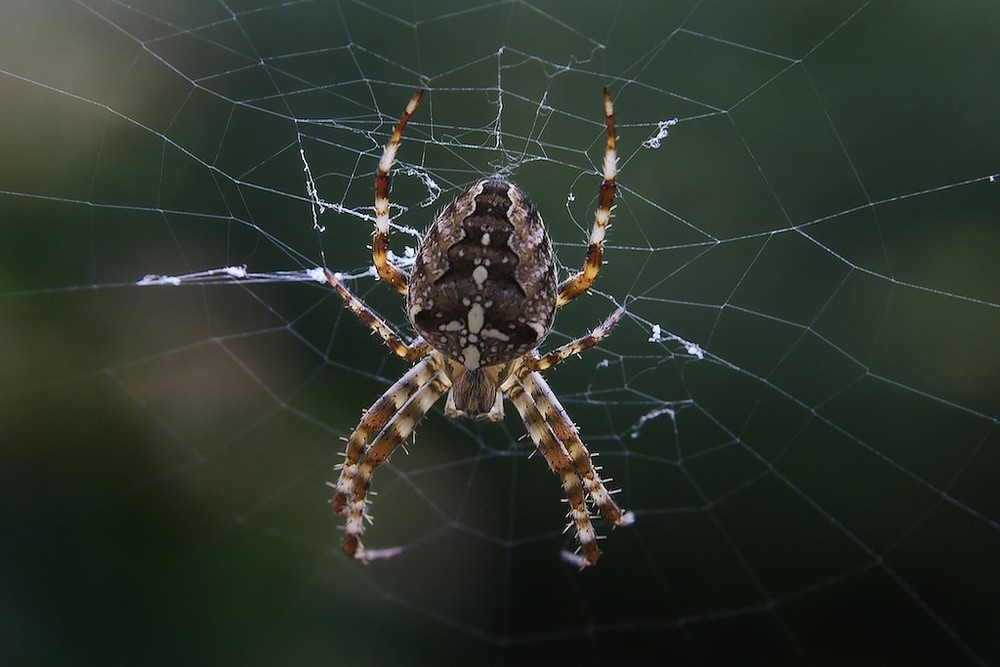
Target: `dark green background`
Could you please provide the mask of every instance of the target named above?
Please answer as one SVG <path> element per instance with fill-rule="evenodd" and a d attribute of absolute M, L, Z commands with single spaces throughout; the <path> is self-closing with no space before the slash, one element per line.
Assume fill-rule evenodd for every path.
<path fill-rule="evenodd" d="M 1000 237 L 1000 132 L 1000 10 L 994 2 L 553 2 L 527 3 L 141 2 L 8 0 L 0 7 L 0 658 L 6 664 L 442 664 L 600 664 L 638 658 L 665 664 L 974 664 L 1000 661 L 1000 432 L 1000 283 L 996 266 Z M 482 174 L 505 170 L 531 194 L 546 220 L 565 269 L 581 264 L 599 181 L 602 86 L 616 94 L 622 189 L 597 292 L 563 309 L 550 345 L 580 334 L 622 302 L 629 312 L 611 340 L 548 375 L 638 523 L 608 536 L 600 565 L 580 574 L 562 562 L 560 486 L 525 440 L 513 409 L 502 425 L 450 421 L 434 410 L 411 446 L 377 474 L 371 546 L 404 545 L 403 557 L 366 567 L 343 558 L 324 483 L 361 411 L 404 371 L 324 286 L 303 281 L 138 287 L 138 278 L 244 265 L 255 274 L 327 266 L 347 273 L 366 269 L 369 221 L 328 210 L 314 231 L 300 149 L 325 201 L 365 214 L 379 150 L 414 87 L 429 88 L 398 156 L 444 189 L 430 205 L 421 179 L 399 172 L 392 191 L 400 224 L 421 230 L 435 210 Z M 398 296 L 366 277 L 351 285 L 393 324 L 406 329 Z M 658 150 L 641 146 L 670 117 L 680 119 Z M 702 347 L 700 360 L 671 334 Z M 396 233 L 396 252 L 414 240 Z M 654 323 L 666 338 L 648 341 Z"/>

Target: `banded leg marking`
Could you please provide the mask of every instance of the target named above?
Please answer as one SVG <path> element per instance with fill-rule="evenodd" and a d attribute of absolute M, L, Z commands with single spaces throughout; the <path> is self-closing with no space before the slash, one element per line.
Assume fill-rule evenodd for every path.
<path fill-rule="evenodd" d="M 385 424 L 357 460 L 345 464 L 336 488 L 337 492 L 333 502 L 333 509 L 347 517 L 343 549 L 351 557 L 363 560 L 373 560 L 372 553 L 379 554 L 383 552 L 366 552 L 361 540 L 365 527 L 365 521 L 371 521 L 367 511 L 367 496 L 375 469 L 387 460 L 397 446 L 410 436 L 419 421 L 448 388 L 450 384 L 442 372 L 432 371 L 423 384 L 419 385 L 406 400 L 404 405 L 387 420 L 379 417 L 372 418 L 373 424 L 380 421 Z M 353 444 L 357 452 L 358 441 L 349 442 L 349 449 Z M 369 412 L 376 410 L 381 400 Z M 364 442 L 359 434 L 360 446 Z M 385 406 L 393 405 L 395 410 L 394 402 L 390 402 Z M 415 369 L 425 366 L 422 362 Z M 405 395 L 405 389 L 397 394 Z"/>
<path fill-rule="evenodd" d="M 603 255 L 603 244 L 611 215 L 616 188 L 617 160 L 613 104 L 609 91 L 604 88 L 604 103 L 607 133 L 605 154 L 603 160 L 603 181 L 600 187 L 600 196 L 583 269 L 560 285 L 557 306 L 561 307 L 589 289 L 599 272 Z"/>
<path fill-rule="evenodd" d="M 420 338 L 409 345 L 400 337 L 380 318 L 346 288 L 328 269 L 323 269 L 328 282 L 342 298 L 353 313 L 365 324 L 378 334 L 392 351 L 404 359 L 411 362 L 426 356 L 430 349 L 429 345 Z"/>
<path fill-rule="evenodd" d="M 609 334 L 611 330 L 617 323 L 625 311 L 624 307 L 619 307 L 600 325 L 588 334 L 560 346 L 547 354 L 536 357 L 527 357 L 524 362 L 526 367 L 533 371 L 543 371 L 554 366 L 568 358 L 594 346 Z"/>
<path fill-rule="evenodd" d="M 634 521 L 633 515 L 622 510 L 614 500 L 604 483 L 593 466 L 589 452 L 579 436 L 577 429 L 551 389 L 540 374 L 533 372 L 521 379 L 520 383 L 544 419 L 549 430 L 565 448 L 583 482 L 589 499 L 608 521 L 615 525 L 628 525 Z"/>
<path fill-rule="evenodd" d="M 535 446 L 542 454 L 552 471 L 559 476 L 570 507 L 567 515 L 575 529 L 577 542 L 584 553 L 578 564 L 582 567 L 593 564 L 599 559 L 599 550 L 596 544 L 597 535 L 591 522 L 580 477 L 570 457 L 559 443 L 546 420 L 522 383 L 513 376 L 505 385 L 505 390 L 518 411 Z"/>
<path fill-rule="evenodd" d="M 388 283 L 399 293 L 406 294 L 408 285 L 408 276 L 389 261 L 388 256 L 389 223 L 390 219 L 389 210 L 390 171 L 395 159 L 404 129 L 423 95 L 423 90 L 417 90 L 396 125 L 390 140 L 385 146 L 376 171 L 374 207 L 375 213 L 375 227 L 372 246 L 373 262 L 379 277 Z"/>

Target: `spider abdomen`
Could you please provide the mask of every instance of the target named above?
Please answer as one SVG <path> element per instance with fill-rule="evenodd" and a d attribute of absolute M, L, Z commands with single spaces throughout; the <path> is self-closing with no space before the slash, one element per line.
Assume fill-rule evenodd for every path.
<path fill-rule="evenodd" d="M 408 296 L 408 315 L 416 331 L 432 346 L 446 356 L 471 369 L 501 364 L 527 353 L 538 346 L 550 330 L 556 308 L 557 284 L 552 248 L 541 217 L 526 194 L 510 181 L 500 176 L 478 181 L 438 214 L 422 240 L 409 281 Z"/>

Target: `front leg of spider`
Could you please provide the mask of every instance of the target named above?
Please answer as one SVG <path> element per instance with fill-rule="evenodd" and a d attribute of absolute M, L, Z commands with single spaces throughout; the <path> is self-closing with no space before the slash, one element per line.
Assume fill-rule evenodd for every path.
<path fill-rule="evenodd" d="M 560 480 L 569 504 L 569 526 L 575 530 L 579 550 L 566 558 L 582 568 L 598 561 L 597 534 L 591 522 L 591 506 L 613 525 L 628 525 L 634 518 L 618 506 L 573 423 L 540 372 L 599 343 L 624 313 L 619 307 L 595 330 L 544 355 L 537 350 L 551 329 L 556 310 L 588 290 L 599 272 L 616 189 L 617 163 L 612 99 L 604 90 L 606 142 L 599 199 L 583 269 L 561 282 L 557 281 L 555 256 L 542 218 L 527 195 L 510 180 L 496 175 L 476 182 L 436 215 L 422 240 L 409 276 L 388 260 L 390 171 L 405 127 L 420 101 L 422 90 L 413 96 L 384 149 L 375 177 L 375 226 L 372 249 L 377 275 L 406 297 L 406 314 L 420 338 L 408 344 L 328 271 L 326 278 L 350 309 L 399 356 L 415 365 L 367 410 L 350 436 L 331 503 L 334 511 L 346 517 L 344 549 L 348 555 L 365 561 L 397 555 L 401 549 L 366 550 L 361 539 L 371 518 L 367 511 L 368 493 L 374 472 L 411 433 L 427 411 L 446 392 L 446 415 L 501 420 L 505 395 L 514 404 L 534 444 Z"/>

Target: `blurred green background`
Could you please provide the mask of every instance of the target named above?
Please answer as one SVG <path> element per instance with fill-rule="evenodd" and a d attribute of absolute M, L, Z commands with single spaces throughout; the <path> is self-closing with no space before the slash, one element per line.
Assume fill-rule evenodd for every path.
<path fill-rule="evenodd" d="M 260 2 L 6 0 L 0 6 L 0 656 L 3 664 L 522 664 L 632 660 L 670 664 L 986 664 L 1000 661 L 1000 495 L 1000 346 L 1000 250 L 999 9 L 995 2 Z M 622 189 L 596 292 L 561 311 L 548 346 L 581 334 L 621 303 L 629 312 L 610 340 L 547 375 L 638 523 L 609 534 L 600 565 L 580 574 L 557 557 L 567 546 L 559 484 L 531 449 L 513 409 L 502 425 L 450 421 L 437 408 L 420 427 L 415 441 L 376 474 L 370 546 L 404 546 L 402 557 L 364 567 L 343 557 L 325 483 L 360 412 L 405 370 L 324 286 L 302 278 L 314 266 L 363 275 L 367 267 L 373 173 L 383 143 L 414 88 L 430 90 L 407 130 L 394 183 L 395 252 L 402 255 L 436 210 L 484 173 L 506 172 L 531 194 L 547 223 L 566 272 L 580 265 L 597 195 L 603 136 L 600 90 L 608 85 L 616 99 Z M 180 287 L 135 285 L 146 274 L 174 276 L 245 264 L 261 281 L 193 281 Z M 405 333 L 400 298 L 367 276 L 350 286 Z M 315 229 L 304 163 L 327 209 Z M 663 121 L 677 118 L 658 148 L 646 144 Z"/>

